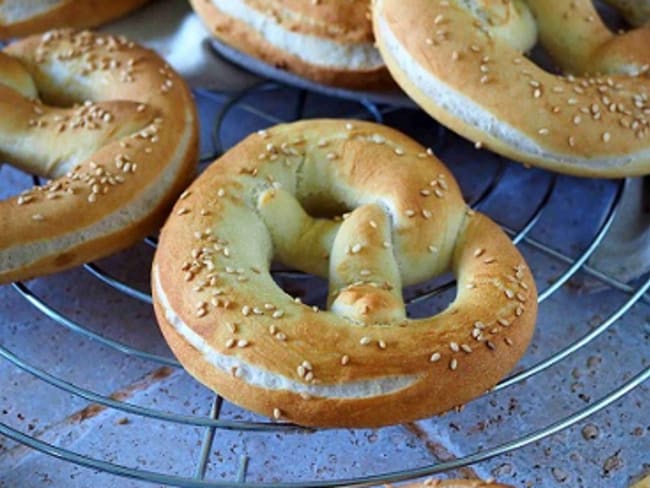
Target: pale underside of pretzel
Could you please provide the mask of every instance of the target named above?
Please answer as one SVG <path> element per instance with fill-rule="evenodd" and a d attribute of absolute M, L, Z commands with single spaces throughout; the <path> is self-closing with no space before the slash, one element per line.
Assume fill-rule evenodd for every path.
<path fill-rule="evenodd" d="M 374 0 L 373 5 L 374 28 L 379 48 L 389 69 L 400 86 L 432 116 L 468 139 L 521 162 L 571 174 L 601 177 L 620 177 L 650 173 L 650 25 L 616 36 L 603 24 L 590 0 L 559 2 L 552 0 L 509 0 L 490 7 L 496 11 L 479 15 L 467 5 L 482 5 L 481 1 L 439 0 Z M 543 45 L 567 75 L 561 76 L 547 72 L 523 55 L 521 36 L 524 31 L 534 34 L 537 28 Z M 532 11 L 536 22 L 528 22 Z"/>
<path fill-rule="evenodd" d="M 150 0 L 8 0 L 2 0 L 0 4 L 0 39 L 5 39 L 43 32 L 51 29 L 64 27 L 75 28 L 93 27 L 117 18 L 141 6 Z"/>
<path fill-rule="evenodd" d="M 26 171 L 50 179 L 44 185 L 26 190 L 18 196 L 0 201 L 0 283 L 56 272 L 109 254 L 132 244 L 154 230 L 161 224 L 173 202 L 194 173 L 198 141 L 195 109 L 189 92 L 182 79 L 153 52 L 135 45 L 122 38 L 96 35 L 88 32 L 74 33 L 66 30 L 50 32 L 11 44 L 0 55 L 0 159 Z"/>
<path fill-rule="evenodd" d="M 406 136 L 382 126 L 358 121 L 316 120 L 278 126 L 250 136 L 212 165 L 181 197 L 162 231 L 152 273 L 154 304 L 160 326 L 175 355 L 192 375 L 233 402 L 266 415 L 306 425 L 337 426 L 371 426 L 391 424 L 433 415 L 465 403 L 494 385 L 520 359 L 532 335 L 536 313 L 536 286 L 521 255 L 500 228 L 486 217 L 468 209 L 450 172 L 430 153 Z M 407 319 L 401 288 L 451 270 L 457 276 L 458 290 L 455 301 L 438 316 L 420 319 Z M 277 286 L 268 269 L 273 260 L 329 279 L 328 311 L 299 303 Z"/>
<path fill-rule="evenodd" d="M 373 43 L 372 28 L 368 18 L 369 1 L 358 1 L 322 0 L 318 2 L 307 2 L 302 0 L 191 0 L 193 7 L 216 36 L 224 42 L 240 50 L 274 65 L 321 83 L 344 87 L 365 89 L 393 87 L 392 81 L 378 51 Z"/>

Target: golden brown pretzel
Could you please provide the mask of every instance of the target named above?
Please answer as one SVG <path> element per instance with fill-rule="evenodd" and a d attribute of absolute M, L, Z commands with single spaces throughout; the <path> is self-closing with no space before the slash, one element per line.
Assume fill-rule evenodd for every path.
<path fill-rule="evenodd" d="M 190 373 L 234 403 L 273 417 L 307 425 L 336 426 L 379 426 L 430 416 L 457 406 L 486 391 L 513 367 L 526 349 L 533 331 L 537 307 L 534 281 L 520 253 L 495 223 L 466 207 L 453 176 L 435 157 L 408 137 L 384 126 L 359 121 L 313 120 L 278 126 L 250 136 L 228 152 L 195 181 L 179 201 L 163 229 L 154 261 L 152 277 L 155 311 L 162 330 L 174 353 Z M 458 278 L 458 298 L 442 313 L 426 319 L 407 319 L 401 287 L 425 280 L 451 269 Z M 296 302 L 276 285 L 268 269 L 273 258 L 301 270 L 329 278 L 328 312 Z"/>
<path fill-rule="evenodd" d="M 181 78 L 157 55 L 124 39 L 84 32 L 75 33 L 66 30 L 30 37 L 8 46 L 0 55 L 0 159 L 22 169 L 51 179 L 46 185 L 28 190 L 13 198 L 0 201 L 0 283 L 51 273 L 92 260 L 128 246 L 147 235 L 161 224 L 172 203 L 193 175 L 198 143 L 196 113 L 189 91 Z"/>
<path fill-rule="evenodd" d="M 75 28 L 92 27 L 117 18 L 144 4 L 150 0 L 23 0 L 0 0 L 0 39 L 4 39 L 42 32 L 54 28 L 68 27 Z"/>
<path fill-rule="evenodd" d="M 320 0 L 316 1 L 296 0 L 190 0 L 194 8 L 204 21 L 207 27 L 223 42 L 273 65 L 284 68 L 299 75 L 325 84 L 358 89 L 383 88 L 394 85 L 373 42 L 372 29 L 368 14 L 369 0 Z"/>
<path fill-rule="evenodd" d="M 465 137 L 516 160 L 562 172 L 585 176 L 618 177 L 650 173 L 650 25 L 621 35 L 613 35 L 601 21 L 590 0 L 557 1 L 553 0 L 506 0 L 500 3 L 481 0 L 373 0 L 374 27 L 379 47 L 391 72 L 403 89 L 431 115 Z M 522 19 L 505 30 L 534 32 L 535 23 L 528 25 L 528 7 L 536 17 L 542 43 L 567 75 L 557 76 L 542 69 L 522 55 L 522 44 L 503 34 L 496 19 Z M 478 16 L 469 5 L 491 5 L 486 14 Z M 497 14 L 490 12 L 498 6 Z"/>

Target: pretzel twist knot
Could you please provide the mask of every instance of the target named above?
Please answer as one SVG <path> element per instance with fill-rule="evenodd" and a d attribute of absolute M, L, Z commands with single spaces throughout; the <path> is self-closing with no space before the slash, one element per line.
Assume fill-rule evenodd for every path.
<path fill-rule="evenodd" d="M 196 115 L 189 91 L 182 80 L 155 53 L 120 38 L 67 31 L 52 31 L 40 36 L 34 36 L 10 45 L 0 55 L 0 159 L 28 172 L 50 179 L 46 184 L 24 191 L 18 196 L 0 201 L 0 283 L 56 272 L 106 255 L 137 242 L 161 224 L 173 202 L 194 173 L 198 141 Z"/>
<path fill-rule="evenodd" d="M 612 33 L 601 20 L 591 0 L 558 1 L 552 0 L 505 0 L 501 2 L 477 0 L 373 0 L 374 34 L 387 66 L 402 88 L 431 115 L 468 139 L 518 161 L 570 174 L 601 177 L 621 177 L 650 173 L 650 24 L 619 35 Z M 565 75 L 559 75 L 546 71 L 522 54 L 534 45 L 538 35 L 543 45 Z"/>
<path fill-rule="evenodd" d="M 249 136 L 209 168 L 180 199 L 162 232 L 152 274 L 154 303 L 159 324 L 173 351 L 191 374 L 233 402 L 261 413 L 306 425 L 343 426 L 385 425 L 428 416 L 464 403 L 494 385 L 521 357 L 530 339 L 536 315 L 536 287 L 524 260 L 501 229 L 486 217 L 467 208 L 452 174 L 430 153 L 406 136 L 379 125 L 355 121 L 316 120 L 283 125 Z M 451 269 L 459 280 L 456 300 L 440 314 L 422 319 L 408 319 L 401 291 L 404 286 L 422 282 Z M 324 311 L 297 302 L 276 285 L 268 269 L 273 260 L 329 279 L 328 310 Z"/>

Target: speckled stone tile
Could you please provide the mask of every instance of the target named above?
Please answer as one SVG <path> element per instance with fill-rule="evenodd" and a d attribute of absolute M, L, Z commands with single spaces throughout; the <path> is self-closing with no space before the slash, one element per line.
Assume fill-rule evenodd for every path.
<path fill-rule="evenodd" d="M 247 480 L 253 482 L 324 480 L 356 477 L 427 466 L 482 451 L 526 435 L 582 409 L 608 393 L 650 364 L 650 306 L 639 303 L 593 342 L 535 377 L 475 400 L 459 411 L 410 424 L 380 429 L 257 433 L 218 429 L 207 457 L 206 478 L 224 483 L 236 480 L 242 459 L 248 459 Z M 31 366 L 80 389 L 134 405 L 156 416 L 169 414 L 206 417 L 215 395 L 172 364 L 173 358 L 159 332 L 150 307 L 113 289 L 80 268 L 28 283 L 29 289 L 49 306 L 90 332 L 119 343 L 107 344 L 58 324 L 29 305 L 11 286 L 0 286 L 0 346 Z M 49 384 L 0 357 L 0 422 L 32 437 L 102 461 L 172 476 L 194 477 L 206 428 L 101 406 Z M 587 420 L 530 446 L 448 474 L 460 476 L 492 476 L 519 487 L 623 487 L 650 468 L 650 433 L 648 384 Z M 496 188 L 480 207 L 509 228 L 520 229 L 542 201 L 555 175 L 510 164 L 447 133 L 443 138 L 429 118 L 411 110 L 386 111 L 384 120 L 436 148 L 458 178 L 467 199 L 477 198 L 496 177 Z M 608 288 L 598 293 L 586 293 L 591 276 L 580 272 L 541 305 L 537 331 L 532 345 L 516 372 L 536 364 L 592 331 L 630 298 L 627 294 Z M 529 236 L 575 259 L 588 246 L 605 218 L 618 186 L 612 182 L 561 177 Z M 0 436 L 0 487 L 126 487 L 167 486 L 118 477 L 44 455 Z M 301 99 L 293 89 L 270 89 L 244 97 L 241 104 L 227 113 L 217 139 L 227 148 L 251 131 L 272 124 L 275 119 L 292 120 L 298 116 L 297 106 L 303 102 L 306 116 L 354 115 L 368 118 L 369 112 L 359 104 L 334 101 L 314 94 Z M 141 244 L 98 263 L 99 268 L 147 293 L 152 248 Z M 561 276 L 568 266 L 524 242 L 519 245 L 535 273 L 538 287 L 543 291 Z M 227 96 L 199 94 L 203 126 L 202 155 L 214 154 L 212 124 Z M 280 282 L 308 303 L 323 302 L 323 281 Z M 28 185 L 30 179 L 4 166 L 0 171 L 0 198 Z M 454 299 L 452 290 L 409 311 L 415 317 L 437 312 Z M 224 401 L 220 418 L 225 420 L 267 421 Z M 123 346 L 152 355 L 153 360 L 125 353 Z M 410 288 L 406 294 L 420 293 L 434 286 L 430 283 Z"/>

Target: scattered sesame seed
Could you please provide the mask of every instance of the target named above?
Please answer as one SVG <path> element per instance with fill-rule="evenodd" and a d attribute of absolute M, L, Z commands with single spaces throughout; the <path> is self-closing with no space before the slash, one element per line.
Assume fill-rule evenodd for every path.
<path fill-rule="evenodd" d="M 360 339 L 359 343 L 364 346 L 370 344 L 371 340 L 369 337 L 365 336 L 364 336 Z"/>
<path fill-rule="evenodd" d="M 342 366 L 348 365 L 350 361 L 350 357 L 346 354 L 344 354 L 341 358 L 340 362 Z"/>
<path fill-rule="evenodd" d="M 456 370 L 458 366 L 458 362 L 456 358 L 452 358 L 449 364 L 449 366 L 450 370 L 454 371 Z"/>
<path fill-rule="evenodd" d="M 439 352 L 435 352 L 433 353 L 432 353 L 429 359 L 429 362 L 434 363 L 440 360 L 441 359 L 441 355 Z"/>

